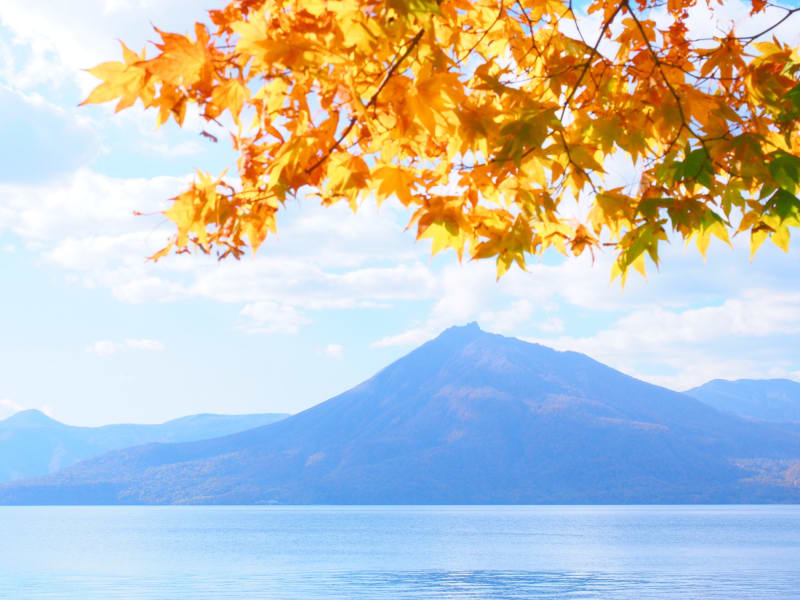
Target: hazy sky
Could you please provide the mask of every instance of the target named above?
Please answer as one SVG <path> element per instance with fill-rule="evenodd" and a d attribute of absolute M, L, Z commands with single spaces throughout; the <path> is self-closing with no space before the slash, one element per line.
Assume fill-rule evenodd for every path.
<path fill-rule="evenodd" d="M 77 3 L 36 0 L 0 1 L 0 328 L 0 419 L 23 408 L 38 408 L 67 423 L 155 422 L 195 412 L 296 412 L 355 385 L 448 326 L 477 320 L 483 329 L 585 353 L 627 373 L 680 391 L 713 378 L 788 377 L 800 380 L 800 250 L 796 244 L 787 255 L 767 243 L 751 265 L 746 239 L 737 240 L 735 251 L 713 242 L 705 265 L 695 250 L 676 243 L 666 251 L 660 273 L 652 269 L 648 281 L 633 275 L 624 291 L 609 282 L 611 255 L 569 261 L 550 255 L 525 273 L 514 271 L 496 284 L 494 264 L 459 263 L 451 252 L 431 259 L 429 242 L 414 243 L 414 233 L 403 231 L 409 216 L 395 206 L 363 206 L 356 217 L 346 208 L 321 209 L 308 200 L 289 205 L 279 221 L 279 236 L 269 240 L 254 258 L 220 263 L 202 256 L 177 256 L 152 264 L 144 258 L 161 247 L 170 227 L 157 212 L 167 207 L 165 200 L 182 189 L 196 166 L 218 174 L 234 156 L 198 134 L 206 125 L 190 116 L 183 131 L 171 124 L 156 132 L 153 115 L 137 109 L 114 115 L 112 106 L 76 107 L 97 81 L 81 70 L 120 56 L 118 38 L 137 50 L 154 37 L 151 24 L 184 32 L 217 1 L 83 0 Z M 699 7 L 694 18 L 696 27 L 712 33 L 717 26 Z M 750 8 L 729 1 L 727 12 L 736 20 Z M 134 217 L 134 208 L 151 215 Z"/>

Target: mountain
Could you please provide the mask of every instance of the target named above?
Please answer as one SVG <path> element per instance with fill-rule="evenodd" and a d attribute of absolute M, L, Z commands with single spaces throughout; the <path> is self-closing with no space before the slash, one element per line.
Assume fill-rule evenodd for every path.
<path fill-rule="evenodd" d="M 642 382 L 575 352 L 564 352 L 481 331 L 476 324 L 451 328 L 347 392 L 282 421 L 221 438 L 181 444 L 152 444 L 108 453 L 46 477 L 0 486 L 0 504 L 256 504 L 261 503 L 390 504 L 797 502 L 800 498 L 800 437 L 796 433 L 723 413 L 686 395 Z"/>
<path fill-rule="evenodd" d="M 753 420 L 793 422 L 800 423 L 800 383 L 785 379 L 773 379 L 763 380 L 743 379 L 732 381 L 716 379 L 689 390 L 685 393 L 722 411 L 726 411 Z"/>
<path fill-rule="evenodd" d="M 185 442 L 217 437 L 272 423 L 286 416 L 282 414 L 229 415 L 199 414 L 177 419 L 156 425 L 140 425 L 124 424 L 99 427 L 75 427 L 63 424 L 36 410 L 26 410 L 0 421 L 0 482 L 4 482 L 51 473 L 89 457 L 117 449 L 153 442 Z"/>

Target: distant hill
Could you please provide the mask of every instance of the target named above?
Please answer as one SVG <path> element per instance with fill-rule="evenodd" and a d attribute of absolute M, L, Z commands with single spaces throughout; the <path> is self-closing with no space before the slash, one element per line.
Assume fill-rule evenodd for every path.
<path fill-rule="evenodd" d="M 800 424 L 800 383 L 786 379 L 769 379 L 763 380 L 743 379 L 732 381 L 716 379 L 685 392 L 685 393 L 720 410 L 735 414 L 749 419 L 771 421 L 795 422 Z"/>
<path fill-rule="evenodd" d="M 473 324 L 448 330 L 345 393 L 277 423 L 212 440 L 175 444 L 153 444 L 113 452 L 81 463 L 50 476 L 0 486 L 0 504 L 151 504 L 174 503 L 217 504 L 300 503 L 349 504 L 677 503 L 800 502 L 800 435 L 767 424 L 753 423 L 719 411 L 688 396 L 637 380 L 575 352 L 563 352 L 482 331 Z"/>
<path fill-rule="evenodd" d="M 186 442 L 222 436 L 271 423 L 288 416 L 281 414 L 222 415 L 200 414 L 181 418 L 157 425 L 132 425 L 124 424 L 99 427 L 75 427 L 63 424 L 36 410 L 26 410 L 0 421 L 0 482 L 48 474 L 87 458 L 113 450 L 153 442 Z"/>

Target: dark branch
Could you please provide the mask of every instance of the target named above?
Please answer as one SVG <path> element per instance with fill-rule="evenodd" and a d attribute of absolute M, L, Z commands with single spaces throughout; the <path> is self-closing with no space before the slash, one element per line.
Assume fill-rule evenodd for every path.
<path fill-rule="evenodd" d="M 800 11 L 800 7 L 790 9 L 783 7 L 777 7 L 782 8 L 787 11 L 783 18 L 782 18 L 764 30 L 756 34 L 749 36 L 745 36 L 738 38 L 740 41 L 747 40 L 744 44 L 744 47 L 760 37 L 768 33 L 776 28 L 784 22 L 794 14 Z"/>

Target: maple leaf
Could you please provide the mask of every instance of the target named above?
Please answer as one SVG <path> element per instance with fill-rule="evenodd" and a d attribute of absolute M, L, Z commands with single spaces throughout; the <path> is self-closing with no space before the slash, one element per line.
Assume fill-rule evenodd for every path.
<path fill-rule="evenodd" d="M 117 112 L 133 105 L 140 97 L 146 104 L 149 97 L 147 87 L 150 77 L 146 70 L 139 63 L 144 60 L 144 51 L 139 56 L 120 41 L 125 62 L 113 61 L 103 63 L 88 70 L 89 73 L 102 80 L 102 84 L 98 85 L 80 105 L 105 102 L 119 98 L 115 111 Z"/>
<path fill-rule="evenodd" d="M 163 82 L 175 86 L 196 84 L 200 78 L 210 74 L 203 72 L 210 68 L 206 46 L 208 39 L 208 34 L 204 27 L 198 23 L 196 27 L 197 39 L 194 43 L 186 36 L 166 32 L 156 29 L 162 39 L 162 43 L 155 45 L 161 53 L 143 65 L 154 77 Z"/>
<path fill-rule="evenodd" d="M 228 114 L 238 173 L 228 178 L 200 174 L 184 193 L 176 196 L 165 214 L 175 225 L 175 236 L 153 259 L 194 247 L 236 257 L 257 249 L 276 228 L 276 216 L 286 201 L 302 193 L 327 205 L 344 200 L 355 210 L 365 201 L 395 197 L 408 208 L 419 239 L 430 239 L 433 254 L 448 248 L 477 260 L 495 260 L 498 276 L 551 248 L 574 256 L 610 249 L 617 254 L 611 274 L 624 282 L 629 269 L 645 274 L 647 261 L 659 265 L 659 247 L 671 237 L 694 242 L 704 257 L 713 237 L 729 244 L 730 234 L 750 232 L 752 253 L 767 239 L 786 250 L 800 217 L 800 49 L 770 38 L 777 25 L 797 24 L 800 8 L 789 6 L 767 13 L 765 0 L 752 0 L 752 14 L 758 14 L 762 28 L 740 21 L 712 41 L 692 38 L 688 12 L 697 0 L 637 1 L 591 0 L 592 26 L 569 0 L 370 0 L 286 2 L 279 0 L 230 0 L 227 6 L 209 11 L 210 25 L 195 22 L 192 35 L 155 29 L 160 37 L 149 59 L 122 46 L 123 61 L 102 63 L 89 71 L 101 81 L 82 104 L 116 101 L 118 111 L 139 102 L 156 113 L 157 126 L 172 118 L 182 126 L 189 105 L 195 104 L 200 117 L 224 126 Z M 607 165 L 623 156 L 637 166 L 638 188 L 617 188 L 606 182 Z M 575 221 L 564 208 L 578 197 L 592 203 L 585 222 Z M 726 22 L 721 4 L 707 3 L 711 21 Z"/>

